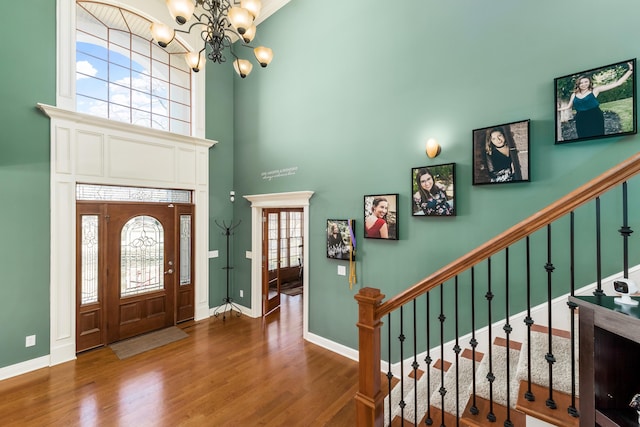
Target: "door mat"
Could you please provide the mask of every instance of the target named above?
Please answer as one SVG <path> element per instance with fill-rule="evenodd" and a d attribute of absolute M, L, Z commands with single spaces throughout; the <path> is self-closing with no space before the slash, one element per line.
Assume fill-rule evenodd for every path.
<path fill-rule="evenodd" d="M 108 346 L 112 349 L 119 359 L 125 359 L 144 352 L 183 339 L 189 335 L 178 327 L 173 326 L 168 328 L 163 329 L 114 343 Z"/>

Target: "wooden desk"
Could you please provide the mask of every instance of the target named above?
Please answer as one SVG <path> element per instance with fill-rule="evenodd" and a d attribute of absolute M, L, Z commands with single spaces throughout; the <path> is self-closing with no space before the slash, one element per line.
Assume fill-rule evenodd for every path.
<path fill-rule="evenodd" d="M 569 297 L 569 301 L 578 305 L 579 325 L 579 398 L 580 426 L 591 427 L 598 425 L 602 427 L 617 426 L 629 426 L 638 427 L 638 414 L 628 405 L 633 395 L 640 392 L 640 306 L 632 306 L 617 304 L 612 296 L 577 296 Z"/>

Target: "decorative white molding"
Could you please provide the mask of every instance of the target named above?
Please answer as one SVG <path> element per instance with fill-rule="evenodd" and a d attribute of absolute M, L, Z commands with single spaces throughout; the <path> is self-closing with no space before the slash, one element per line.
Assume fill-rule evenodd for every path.
<path fill-rule="evenodd" d="M 216 142 L 99 118 L 39 103 L 38 108 L 51 118 L 51 262 L 50 305 L 51 319 L 50 364 L 55 365 L 75 358 L 76 312 L 76 257 L 75 236 L 76 232 L 75 187 L 77 183 L 108 185 L 141 186 L 192 190 L 194 195 L 195 215 L 195 236 L 204 236 L 195 240 L 195 320 L 209 317 L 208 286 L 208 188 L 208 151 Z"/>
<path fill-rule="evenodd" d="M 262 210 L 268 208 L 303 208 L 303 260 L 309 260 L 308 240 L 309 230 L 309 201 L 314 191 L 297 191 L 299 192 L 278 193 L 255 195 L 245 195 L 244 198 L 251 202 L 252 214 L 252 240 L 251 283 L 252 295 L 251 300 L 250 317 L 262 317 Z M 308 268 L 303 268 L 303 338 L 308 339 L 308 321 L 309 315 L 308 310 L 309 281 Z"/>

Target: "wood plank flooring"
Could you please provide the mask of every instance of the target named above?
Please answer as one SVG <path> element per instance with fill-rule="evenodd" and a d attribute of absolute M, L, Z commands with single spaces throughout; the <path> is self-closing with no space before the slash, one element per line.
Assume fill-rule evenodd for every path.
<path fill-rule="evenodd" d="M 353 398 L 357 390 L 358 363 L 302 340 L 302 296 L 282 296 L 283 307 L 265 319 L 229 316 L 223 321 L 221 317 L 179 325 L 189 334 L 187 338 L 124 360 L 119 360 L 109 347 L 80 354 L 77 360 L 5 380 L 0 382 L 0 426 L 136 426 L 323 426 L 350 427 L 355 425 L 355 409 Z"/>

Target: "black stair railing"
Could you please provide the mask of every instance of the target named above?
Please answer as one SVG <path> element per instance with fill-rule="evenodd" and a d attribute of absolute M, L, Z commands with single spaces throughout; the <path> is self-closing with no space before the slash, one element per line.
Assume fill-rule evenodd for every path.
<path fill-rule="evenodd" d="M 404 316 L 411 311 L 413 332 L 410 336 L 413 341 L 413 355 L 406 358 L 414 373 L 413 386 L 414 426 L 419 421 L 427 425 L 432 425 L 430 380 L 433 361 L 431 356 L 430 291 L 439 288 L 439 337 L 437 345 L 440 350 L 440 425 L 445 426 L 449 419 L 445 416 L 446 398 L 451 393 L 459 394 L 462 386 L 459 381 L 460 351 L 458 338 L 460 333 L 458 290 L 460 273 L 470 270 L 471 306 L 470 331 L 466 324 L 462 331 L 469 333 L 474 374 L 477 349 L 476 329 L 486 327 L 488 336 L 486 360 L 488 367 L 488 405 L 478 409 L 476 397 L 476 377 L 472 373 L 470 402 L 467 409 L 461 410 L 457 396 L 453 416 L 458 420 L 453 425 L 458 425 L 460 418 L 478 416 L 495 422 L 494 399 L 495 380 L 492 329 L 495 317 L 505 319 L 503 330 L 507 344 L 506 379 L 504 383 L 507 404 L 505 426 L 514 425 L 511 419 L 509 351 L 511 344 L 511 313 L 514 309 L 509 296 L 512 283 L 509 272 L 511 260 L 510 247 L 521 240 L 526 243 L 526 307 L 516 306 L 524 315 L 529 352 L 531 353 L 531 335 L 534 324 L 531 313 L 532 293 L 539 301 L 540 293 L 534 292 L 532 275 L 546 274 L 547 340 L 547 352 L 544 358 L 548 365 L 549 396 L 544 403 L 554 410 L 557 406 L 554 396 L 554 321 L 551 303 L 554 295 L 573 295 L 575 290 L 575 248 L 574 221 L 576 209 L 591 201 L 595 202 L 595 222 L 596 294 L 603 293 L 602 284 L 603 270 L 611 271 L 611 261 L 604 267 L 602 261 L 603 242 L 602 238 L 601 195 L 618 186 L 622 185 L 622 226 L 618 231 L 622 237 L 623 255 L 623 275 L 628 278 L 629 240 L 632 233 L 628 220 L 627 191 L 627 180 L 640 172 L 640 152 L 630 158 L 448 265 L 438 270 L 407 290 L 383 303 L 384 295 L 374 288 L 362 288 L 356 297 L 360 305 L 358 326 L 360 331 L 360 383 L 356 403 L 358 426 L 380 426 L 393 424 L 392 414 L 398 404 L 401 419 L 400 424 L 404 425 L 405 394 L 404 361 L 405 343 Z M 389 363 L 388 378 L 390 385 L 394 376 L 392 366 L 394 360 L 399 360 L 400 388 L 402 396 L 395 402 L 389 399 L 389 418 L 383 422 L 382 410 L 384 397 L 380 391 L 381 334 L 382 318 L 386 318 Z M 486 266 L 486 323 L 477 324 L 476 295 L 477 280 L 474 267 L 482 264 Z M 552 224 L 564 216 L 569 216 L 569 262 L 562 255 L 556 259 L 552 237 L 557 240 L 563 238 L 561 233 L 552 233 Z M 546 228 L 546 263 L 538 270 L 530 267 L 532 253 L 530 236 Z M 426 294 L 426 343 L 417 344 L 419 333 L 416 318 L 416 298 Z M 455 390 L 447 390 L 445 380 L 445 343 L 451 343 L 455 367 Z M 427 414 L 417 414 L 419 396 L 415 390 L 419 385 L 417 379 L 419 370 L 427 371 Z M 567 410 L 570 415 L 578 416 L 575 397 L 575 338 L 571 340 L 571 378 L 572 400 Z M 399 332 L 397 350 L 393 350 L 391 343 L 392 312 L 398 317 Z M 504 278 L 492 274 L 493 263 L 503 259 L 495 256 L 504 250 Z M 553 277 L 558 267 L 569 271 L 568 290 Z M 526 399 L 532 401 L 536 398 L 531 391 L 531 373 L 527 372 Z M 454 298 L 445 304 L 444 287 L 454 285 Z M 420 366 L 417 355 L 420 348 L 424 348 L 425 365 Z M 570 315 L 571 337 L 575 336 L 574 316 Z M 493 304 L 496 297 L 504 297 L 504 304 Z M 404 310 L 405 304 L 413 303 L 413 310 Z M 569 305 L 570 313 L 575 313 L 575 307 Z M 586 245 L 581 246 L 581 257 Z M 534 363 L 528 362 L 529 370 Z M 529 360 L 534 356 L 527 354 Z"/>

